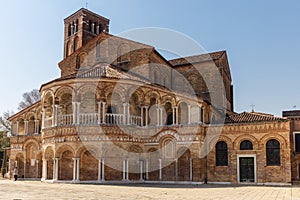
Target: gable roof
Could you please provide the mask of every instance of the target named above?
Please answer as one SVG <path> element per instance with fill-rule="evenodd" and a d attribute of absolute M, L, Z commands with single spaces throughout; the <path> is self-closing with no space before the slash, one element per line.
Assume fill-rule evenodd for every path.
<path fill-rule="evenodd" d="M 211 61 L 220 59 L 225 52 L 226 54 L 226 51 L 220 51 L 216 52 L 208 53 L 192 56 L 186 57 L 174 59 L 169 61 L 174 67 L 184 65 L 195 63 L 196 63 L 207 61 Z"/>
<path fill-rule="evenodd" d="M 36 107 L 41 106 L 41 101 L 42 100 L 38 101 L 35 103 L 14 114 L 8 118 L 8 121 L 12 121 L 13 120 L 20 115 L 25 113 L 28 112 Z"/>
<path fill-rule="evenodd" d="M 225 124 L 245 123 L 253 123 L 262 122 L 279 121 L 287 121 L 287 119 L 286 118 L 278 117 L 275 116 L 270 114 L 255 112 L 242 112 L 244 113 L 234 114 L 226 117 L 225 122 Z"/>

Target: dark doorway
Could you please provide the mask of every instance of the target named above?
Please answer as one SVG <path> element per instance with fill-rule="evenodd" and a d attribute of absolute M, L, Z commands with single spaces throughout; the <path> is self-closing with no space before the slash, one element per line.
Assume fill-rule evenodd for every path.
<path fill-rule="evenodd" d="M 240 182 L 253 182 L 255 181 L 254 166 L 254 158 L 252 157 L 240 157 L 239 160 L 239 164 Z"/>

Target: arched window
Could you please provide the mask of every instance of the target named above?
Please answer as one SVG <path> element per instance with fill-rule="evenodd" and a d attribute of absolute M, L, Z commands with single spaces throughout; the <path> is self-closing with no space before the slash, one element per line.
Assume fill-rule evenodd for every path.
<path fill-rule="evenodd" d="M 266 149 L 267 165 L 270 166 L 279 166 L 280 164 L 280 144 L 277 140 L 273 139 L 272 139 L 268 141 L 266 145 Z"/>
<path fill-rule="evenodd" d="M 251 141 L 247 140 L 245 140 L 241 142 L 240 146 L 240 150 L 253 150 L 253 146 Z"/>
<path fill-rule="evenodd" d="M 228 166 L 228 150 L 226 142 L 222 141 L 221 141 L 216 144 L 216 166 Z"/>
<path fill-rule="evenodd" d="M 88 23 L 89 27 L 89 31 L 92 32 L 92 24 L 93 24 L 91 20 L 90 19 Z"/>
<path fill-rule="evenodd" d="M 94 34 L 98 34 L 97 31 L 98 23 L 96 21 L 94 24 L 94 28 L 93 32 Z"/>
<path fill-rule="evenodd" d="M 71 24 L 69 24 L 68 27 L 68 36 L 71 36 Z"/>
<path fill-rule="evenodd" d="M 78 31 L 78 27 L 79 25 L 78 20 L 77 18 L 75 25 L 75 33 L 79 32 Z"/>
<path fill-rule="evenodd" d="M 163 142 L 163 152 L 164 152 L 163 154 L 165 159 L 172 158 L 174 158 L 175 150 L 175 141 L 172 139 L 169 138 L 164 141 Z"/>

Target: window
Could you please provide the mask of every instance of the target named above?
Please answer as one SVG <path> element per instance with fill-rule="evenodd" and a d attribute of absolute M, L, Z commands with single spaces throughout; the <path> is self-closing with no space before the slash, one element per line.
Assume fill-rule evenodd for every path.
<path fill-rule="evenodd" d="M 71 36 L 71 24 L 69 24 L 68 29 L 68 36 Z"/>
<path fill-rule="evenodd" d="M 294 133 L 294 140 L 295 148 L 295 152 L 300 153 L 300 133 Z"/>
<path fill-rule="evenodd" d="M 174 141 L 171 139 L 166 139 L 163 143 L 164 158 L 168 159 L 169 158 L 174 158 L 175 150 L 175 141 Z"/>
<path fill-rule="evenodd" d="M 270 166 L 279 166 L 280 164 L 280 144 L 277 140 L 273 139 L 271 140 L 269 140 L 266 145 L 266 149 L 267 165 Z"/>
<path fill-rule="evenodd" d="M 92 24 L 93 24 L 91 20 L 89 20 L 88 23 L 89 27 L 89 31 L 92 32 Z"/>
<path fill-rule="evenodd" d="M 79 25 L 78 20 L 77 18 L 75 25 L 75 33 L 79 32 L 78 31 L 78 27 Z"/>
<path fill-rule="evenodd" d="M 98 25 L 96 21 L 94 24 L 94 28 L 93 32 L 94 34 L 98 34 L 97 29 Z"/>
<path fill-rule="evenodd" d="M 216 166 L 228 166 L 228 151 L 227 144 L 223 141 L 221 141 L 216 144 Z"/>
<path fill-rule="evenodd" d="M 241 142 L 240 146 L 240 150 L 253 150 L 253 146 L 251 141 L 247 140 L 245 140 Z"/>

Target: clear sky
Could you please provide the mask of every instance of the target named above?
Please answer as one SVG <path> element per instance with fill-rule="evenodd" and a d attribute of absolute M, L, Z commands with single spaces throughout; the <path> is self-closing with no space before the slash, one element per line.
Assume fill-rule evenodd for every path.
<path fill-rule="evenodd" d="M 296 0 L 269 0 L 264 1 L 258 0 L 247 1 L 237 0 L 189 0 L 185 1 L 173 0 L 154 0 L 150 1 L 140 0 L 89 0 L 88 9 L 111 19 L 110 32 L 115 34 L 135 28 L 150 27 L 159 27 L 171 29 L 181 32 L 191 37 L 198 42 L 209 52 L 223 50 L 227 51 L 233 79 L 235 102 L 235 112 L 251 111 L 251 104 L 255 105 L 255 111 L 271 113 L 277 115 L 281 115 L 281 111 L 295 108 L 300 110 L 300 95 L 298 81 L 300 74 L 300 22 L 300 1 Z M 2 11 L 0 13 L 1 22 L 0 53 L 1 63 L 0 86 L 1 90 L 0 107 L 0 113 L 9 110 L 17 111 L 17 107 L 22 98 L 22 94 L 35 88 L 39 89 L 42 84 L 60 76 L 60 72 L 57 64 L 63 57 L 63 19 L 85 5 L 85 0 L 50 0 L 46 1 L 36 0 L 11 0 L 1 2 Z"/>

